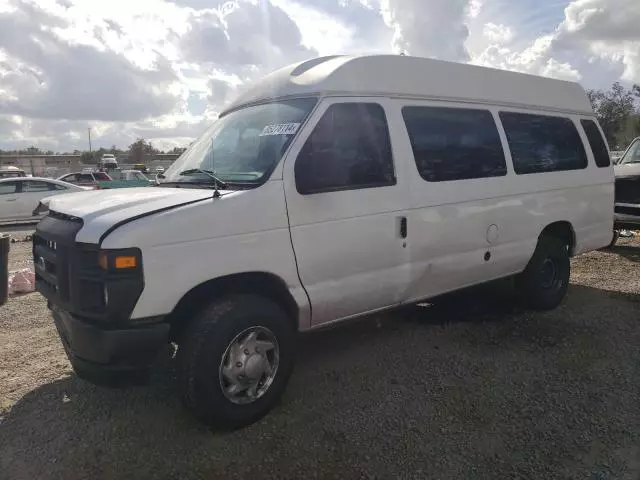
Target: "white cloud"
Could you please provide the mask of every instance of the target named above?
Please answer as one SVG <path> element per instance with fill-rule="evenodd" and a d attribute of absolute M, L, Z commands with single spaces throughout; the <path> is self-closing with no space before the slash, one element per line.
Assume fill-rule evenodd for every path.
<path fill-rule="evenodd" d="M 622 80 L 632 83 L 640 81 L 640 2 L 636 0 L 575 0 L 566 6 L 564 19 L 551 33 L 537 38 L 528 46 L 519 49 L 512 45 L 502 45 L 511 41 L 513 37 L 507 40 L 495 34 L 497 29 L 492 27 L 485 30 L 485 36 L 492 40 L 491 44 L 473 59 L 472 63 L 571 80 L 583 80 L 579 66 L 593 62 L 593 57 L 605 59 L 612 65 L 619 64 L 623 66 Z"/>
<path fill-rule="evenodd" d="M 493 44 L 486 48 L 482 54 L 472 60 L 473 64 L 544 76 L 566 80 L 577 81 L 581 80 L 581 74 L 571 64 L 559 61 L 552 57 L 552 49 L 553 37 L 549 35 L 538 38 L 533 44 L 521 51 L 514 51 L 510 47 Z"/>
<path fill-rule="evenodd" d="M 483 34 L 490 42 L 495 43 L 506 43 L 510 42 L 513 38 L 513 30 L 509 27 L 501 24 L 487 23 L 483 29 Z"/>
<path fill-rule="evenodd" d="M 73 29 L 74 25 L 64 17 L 64 10 L 51 15 L 44 9 L 26 2 L 20 2 L 16 12 L 0 14 L 0 44 L 6 58 L 1 76 L 1 86 L 4 94 L 0 102 L 0 113 L 21 115 L 34 118 L 116 120 L 131 120 L 168 113 L 178 101 L 179 88 L 173 69 L 167 59 L 158 54 L 149 69 L 140 68 L 112 50 L 78 41 L 70 43 L 57 35 L 56 30 Z"/>
<path fill-rule="evenodd" d="M 583 82 L 587 86 L 607 87 L 614 80 L 640 83 L 640 0 L 558 0 L 533 9 L 534 0 L 113 0 L 0 0 L 0 148 L 35 145 L 45 149 L 70 150 L 86 148 L 87 127 L 91 126 L 95 146 L 126 146 L 141 135 L 163 146 L 183 145 L 215 119 L 217 112 L 234 97 L 243 84 L 279 66 L 321 54 L 397 52 L 477 64 Z"/>
<path fill-rule="evenodd" d="M 408 54 L 435 58 L 447 60 L 464 61 L 468 60 L 468 53 L 464 45 L 469 35 L 465 20 L 468 7 L 468 0 L 381 0 L 381 8 L 386 22 L 394 30 L 393 47 L 396 52 L 404 52 Z"/>
<path fill-rule="evenodd" d="M 565 19 L 558 29 L 557 42 L 561 47 L 570 47 L 587 49 L 597 56 L 621 63 L 624 67 L 623 79 L 629 82 L 640 82 L 640 0 L 575 0 L 565 10 Z"/>
<path fill-rule="evenodd" d="M 127 145 L 140 136 L 178 142 L 198 133 L 215 118 L 216 111 L 229 101 L 239 85 L 267 71 L 298 60 L 315 56 L 317 52 L 304 46 L 298 26 L 281 8 L 267 3 L 248 0 L 236 0 L 232 2 L 203 1 L 208 8 L 199 9 L 161 0 L 110 0 L 109 4 L 90 0 L 13 0 L 11 9 L 0 9 L 0 118 L 6 126 L 0 133 L 0 148 L 18 143 L 44 145 L 64 149 L 85 148 L 86 128 L 91 125 L 95 145 Z M 27 119 L 17 124 L 14 118 Z"/>
<path fill-rule="evenodd" d="M 475 18 L 479 16 L 482 10 L 483 4 L 483 0 L 470 0 L 468 6 L 468 13 L 471 18 Z"/>

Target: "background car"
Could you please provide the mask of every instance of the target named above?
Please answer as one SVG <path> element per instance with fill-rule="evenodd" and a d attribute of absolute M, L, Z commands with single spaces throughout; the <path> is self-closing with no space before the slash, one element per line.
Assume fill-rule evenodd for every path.
<path fill-rule="evenodd" d="M 30 177 L 22 177 L 18 178 L 12 178 L 0 179 L 0 223 L 8 223 L 30 221 L 37 221 L 33 214 L 41 199 L 61 194 L 90 190 L 93 188 L 79 186 L 57 180 L 44 178 Z"/>
<path fill-rule="evenodd" d="M 103 169 L 114 169 L 118 168 L 118 164 L 115 155 L 111 154 L 104 154 L 101 158 L 98 163 L 98 168 Z"/>
<path fill-rule="evenodd" d="M 5 178 L 25 177 L 27 176 L 24 170 L 18 168 L 14 166 L 6 166 L 4 167 L 0 167 L 0 179 Z"/>
<path fill-rule="evenodd" d="M 640 176 L 640 137 L 633 140 L 627 148 L 614 167 L 616 178 L 631 176 Z"/>
<path fill-rule="evenodd" d="M 107 182 L 113 180 L 107 173 L 101 172 L 78 172 L 76 173 L 72 173 L 59 177 L 58 180 L 76 185 L 90 187 L 94 189 L 99 189 L 99 182 Z"/>
<path fill-rule="evenodd" d="M 97 183 L 100 189 L 122 188 L 143 187 L 151 185 L 154 182 L 148 178 L 141 172 L 137 170 L 121 170 L 117 169 L 110 172 L 111 181 L 101 181 Z"/>
<path fill-rule="evenodd" d="M 640 230 L 640 137 L 634 139 L 619 160 L 614 166 L 615 180 L 614 230 L 612 240 L 609 247 L 613 247 L 617 241 L 619 236 L 624 236 L 629 230 Z"/>

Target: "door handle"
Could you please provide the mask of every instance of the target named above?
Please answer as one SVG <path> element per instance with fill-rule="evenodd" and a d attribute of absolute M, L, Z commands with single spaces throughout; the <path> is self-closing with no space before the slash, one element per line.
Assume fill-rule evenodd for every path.
<path fill-rule="evenodd" d="M 407 237 L 408 230 L 407 223 L 407 219 L 405 216 L 401 217 L 400 218 L 400 235 L 403 239 Z"/>
<path fill-rule="evenodd" d="M 7 202 L 12 202 L 17 201 L 17 198 L 12 198 L 14 199 L 6 199 Z"/>

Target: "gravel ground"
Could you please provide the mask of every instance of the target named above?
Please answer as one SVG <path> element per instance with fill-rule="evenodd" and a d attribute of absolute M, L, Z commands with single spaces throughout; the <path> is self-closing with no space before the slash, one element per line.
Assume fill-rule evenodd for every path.
<path fill-rule="evenodd" d="M 572 283 L 566 303 L 552 313 L 531 313 L 516 306 L 505 289 L 494 286 L 457 294 L 429 307 L 413 307 L 302 337 L 297 368 L 280 406 L 260 423 L 238 432 L 221 434 L 202 427 L 181 409 L 176 390 L 174 365 L 169 353 L 163 356 L 149 386 L 117 391 L 96 387 L 74 378 L 40 295 L 32 294 L 12 299 L 0 309 L 0 479 L 241 478 L 417 478 L 494 479 L 511 478 L 640 479 L 640 271 L 640 242 L 625 239 L 613 251 L 589 253 L 574 260 Z M 12 270 L 28 262 L 30 243 L 12 245 Z"/>

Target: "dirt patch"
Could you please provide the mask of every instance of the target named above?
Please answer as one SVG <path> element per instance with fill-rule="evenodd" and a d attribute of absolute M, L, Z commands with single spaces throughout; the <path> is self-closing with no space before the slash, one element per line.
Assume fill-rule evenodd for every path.
<path fill-rule="evenodd" d="M 168 353 L 162 357 L 149 386 L 122 390 L 101 389 L 77 379 L 72 373 L 41 296 L 33 294 L 13 299 L 0 310 L 0 469 L 5 479 L 74 478 L 323 478 L 553 478 L 640 479 L 640 302 L 639 243 L 624 239 L 615 249 L 587 254 L 573 260 L 572 284 L 566 302 L 554 312 L 532 313 L 516 305 L 504 285 L 464 292 L 428 306 L 414 307 L 301 337 L 298 365 L 281 405 L 260 423 L 232 434 L 214 433 L 201 426 L 182 410 L 177 395 L 173 360 Z M 12 262 L 27 262 L 29 245 L 12 249 Z"/>

